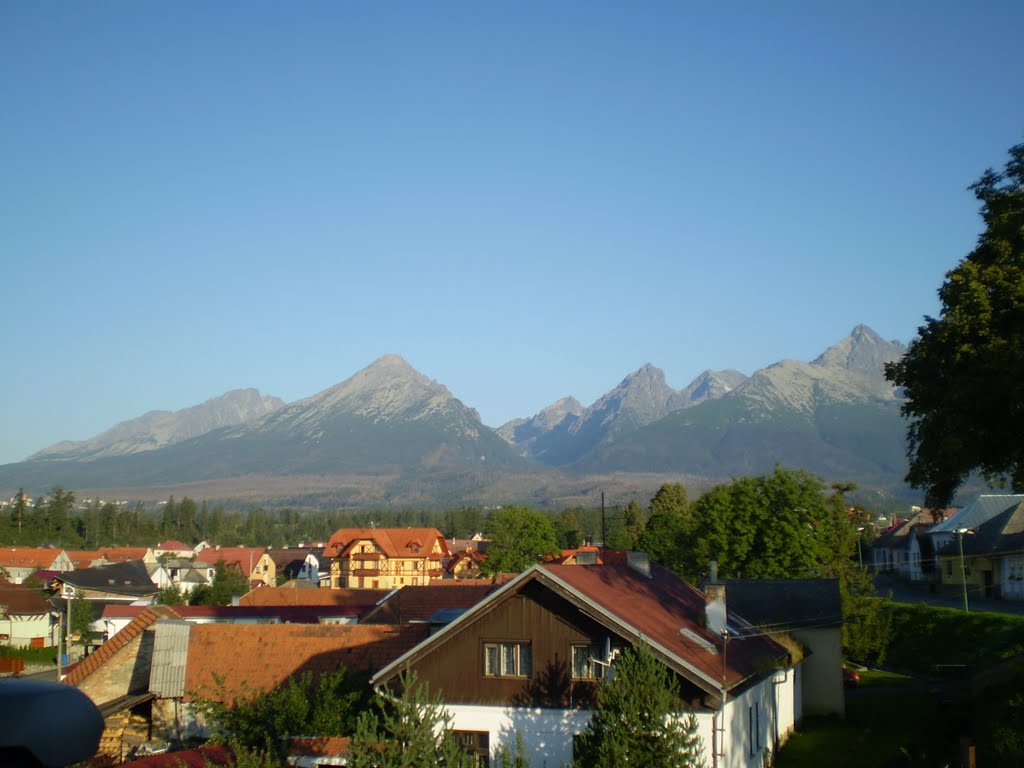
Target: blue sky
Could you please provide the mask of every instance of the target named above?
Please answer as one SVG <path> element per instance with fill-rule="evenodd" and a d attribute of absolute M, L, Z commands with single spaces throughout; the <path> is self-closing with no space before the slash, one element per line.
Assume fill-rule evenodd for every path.
<path fill-rule="evenodd" d="M 910 341 L 925 314 L 935 314 L 942 275 L 970 250 L 980 230 L 976 201 L 966 188 L 988 167 L 1002 167 L 1009 146 L 1024 141 L 1024 2 L 1003 2 L 228 2 L 12 2 L 0 3 L 0 250 L 4 279 L 0 349 L 0 462 L 16 461 L 61 439 L 84 439 L 151 409 L 181 409 L 242 386 L 293 401 L 337 384 L 385 353 L 397 353 L 497 425 L 571 394 L 587 405 L 647 361 L 665 370 L 671 386 L 683 387 L 705 368 L 753 371 L 784 358 L 811 359 L 863 322 L 888 339 Z"/>

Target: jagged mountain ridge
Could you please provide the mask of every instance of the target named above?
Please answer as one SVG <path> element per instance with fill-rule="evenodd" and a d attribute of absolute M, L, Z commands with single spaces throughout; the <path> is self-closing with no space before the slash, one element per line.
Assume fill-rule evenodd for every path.
<path fill-rule="evenodd" d="M 726 394 L 745 380 L 746 376 L 736 371 L 705 371 L 683 390 L 675 390 L 668 385 L 663 371 L 648 363 L 626 377 L 613 389 L 587 408 L 583 408 L 573 399 L 576 407 L 570 411 L 561 406 L 567 399 L 560 400 L 530 419 L 512 421 L 498 429 L 498 434 L 515 446 L 520 453 L 552 466 L 563 466 L 577 460 L 599 446 L 661 419 L 671 413 Z"/>
<path fill-rule="evenodd" d="M 893 391 L 880 375 L 881 364 L 902 354 L 903 345 L 883 341 L 862 325 L 810 363 L 785 360 L 746 377 L 734 371 L 704 372 L 684 390 L 672 390 L 660 369 L 645 365 L 587 408 L 566 397 L 529 419 L 511 421 L 498 432 L 482 424 L 476 411 L 459 401 L 442 385 L 423 376 L 395 354 L 383 357 L 340 384 L 237 425 L 220 428 L 150 450 L 81 458 L 44 458 L 0 468 L 0 486 L 47 488 L 57 483 L 74 488 L 122 488 L 246 477 L 281 478 L 297 476 L 393 478 L 381 503 L 410 489 L 437 487 L 449 500 L 467 492 L 483 494 L 496 473 L 536 473 L 530 485 L 541 492 L 549 466 L 578 478 L 585 474 L 666 472 L 718 478 L 769 470 L 777 462 L 841 479 L 878 478 L 897 485 L 905 470 L 903 427 Z"/>
<path fill-rule="evenodd" d="M 590 472 L 625 471 L 685 471 L 697 474 L 714 473 L 724 477 L 769 471 L 776 462 L 796 466 L 830 477 L 901 477 L 906 471 L 904 432 L 897 394 L 881 373 L 885 362 L 898 359 L 906 349 L 901 343 L 884 341 L 866 326 L 858 326 L 853 332 L 810 363 L 787 359 L 758 371 L 727 395 L 671 414 L 581 458 L 574 468 Z"/>
<path fill-rule="evenodd" d="M 254 388 L 233 390 L 197 405 L 174 411 L 158 410 L 150 411 L 137 418 L 121 422 L 110 429 L 84 441 L 63 441 L 48 447 L 30 456 L 27 461 L 44 460 L 79 460 L 84 461 L 154 450 L 202 435 L 219 428 L 238 425 L 275 411 L 286 404 L 276 396 L 262 395 Z"/>
<path fill-rule="evenodd" d="M 348 474 L 395 475 L 467 468 L 522 468 L 523 460 L 489 428 L 482 424 L 476 411 L 462 404 L 444 386 L 423 376 L 397 355 L 386 355 L 341 383 L 237 426 L 225 427 L 151 451 L 124 456 L 107 456 L 90 461 L 86 471 L 81 461 L 46 462 L 54 471 L 71 477 L 67 485 L 83 485 L 82 477 L 93 476 L 88 485 L 114 486 L 133 484 L 176 483 L 244 475 Z M 32 461 L 22 466 L 37 466 L 42 462 Z"/>

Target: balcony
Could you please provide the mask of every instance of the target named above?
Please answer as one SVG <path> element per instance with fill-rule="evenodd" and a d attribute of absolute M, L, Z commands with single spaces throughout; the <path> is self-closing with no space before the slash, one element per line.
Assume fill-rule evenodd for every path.
<path fill-rule="evenodd" d="M 434 568 L 427 571 L 428 576 L 432 578 L 438 578 L 442 577 L 443 573 L 443 569 L 439 568 Z"/>
<path fill-rule="evenodd" d="M 354 568 L 350 569 L 349 574 L 350 576 L 359 577 L 365 577 L 369 576 L 374 577 L 381 575 L 381 569 L 378 567 L 372 567 L 368 568 Z"/>

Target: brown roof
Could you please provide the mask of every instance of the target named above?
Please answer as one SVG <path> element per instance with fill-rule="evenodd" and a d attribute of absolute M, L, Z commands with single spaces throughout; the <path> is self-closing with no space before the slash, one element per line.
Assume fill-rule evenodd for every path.
<path fill-rule="evenodd" d="M 388 624 L 395 624 L 427 621 L 437 612 L 444 609 L 467 609 L 477 604 L 496 587 L 492 581 L 482 584 L 453 581 L 438 582 L 427 585 L 408 585 L 390 594 L 364 616 L 363 623 Z"/>
<path fill-rule="evenodd" d="M 354 609 L 360 613 L 371 608 L 381 599 L 383 594 L 381 590 L 355 589 L 329 589 L 325 588 L 297 589 L 284 586 L 280 587 L 264 587 L 250 591 L 239 599 L 239 604 L 247 606 L 278 605 L 334 606 Z"/>
<path fill-rule="evenodd" d="M 192 626 L 190 630 L 185 685 L 187 699 L 194 694 L 209 696 L 219 691 L 215 676 L 224 681 L 226 697 L 232 700 L 246 694 L 279 686 L 289 678 L 307 671 L 316 674 L 337 671 L 341 666 L 357 672 L 374 671 L 389 663 L 425 638 L 429 630 L 427 625 L 419 624 L 394 626 L 376 625 L 300 625 L 296 624 L 258 625 L 210 624 Z"/>
<path fill-rule="evenodd" d="M 147 607 L 119 632 L 109 639 L 93 653 L 87 656 L 70 670 L 63 681 L 70 685 L 78 685 L 89 675 L 109 660 L 136 637 L 160 618 L 168 618 L 175 619 L 179 618 L 172 608 L 168 606 L 155 605 Z"/>
<path fill-rule="evenodd" d="M 47 548 L 13 547 L 2 547 L 0 551 L 0 566 L 9 567 L 37 567 L 43 569 L 50 567 L 63 550 Z"/>
<path fill-rule="evenodd" d="M 38 591 L 27 586 L 11 584 L 0 577 L 0 606 L 4 607 L 7 613 L 18 615 L 34 615 L 50 613 L 57 611 Z"/>
<path fill-rule="evenodd" d="M 337 557 L 355 542 L 362 540 L 373 540 L 387 557 L 426 557 L 431 554 L 434 543 L 439 541 L 442 555 L 449 556 L 447 543 L 440 531 L 435 528 L 343 528 L 334 533 L 325 548 L 324 555 L 329 558 Z"/>

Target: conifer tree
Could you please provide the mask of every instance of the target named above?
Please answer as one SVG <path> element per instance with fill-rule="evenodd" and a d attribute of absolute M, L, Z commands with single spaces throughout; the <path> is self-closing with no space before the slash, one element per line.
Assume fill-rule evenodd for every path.
<path fill-rule="evenodd" d="M 354 768 L 436 768 L 439 764 L 451 768 L 469 768 L 474 764 L 473 757 L 459 746 L 450 731 L 450 714 L 444 709 L 440 693 L 431 693 L 426 683 L 419 683 L 416 672 L 408 669 L 399 676 L 400 695 L 385 690 L 376 697 L 371 708 L 360 716 L 350 747 L 348 764 Z"/>
<path fill-rule="evenodd" d="M 677 681 L 671 672 L 652 655 L 646 644 L 641 643 L 626 650 L 615 663 L 613 680 L 602 685 L 598 692 L 596 708 L 585 733 L 581 736 L 575 764 L 584 768 L 605 768 L 611 766 L 641 766 L 645 768 L 704 768 L 703 743 L 697 732 L 698 726 L 694 713 L 684 711 Z"/>

